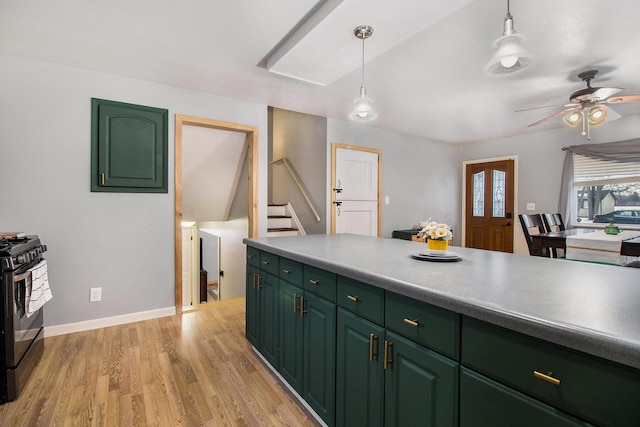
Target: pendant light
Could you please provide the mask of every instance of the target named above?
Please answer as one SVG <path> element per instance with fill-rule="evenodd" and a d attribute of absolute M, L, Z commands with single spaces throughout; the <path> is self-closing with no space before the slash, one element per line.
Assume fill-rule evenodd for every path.
<path fill-rule="evenodd" d="M 533 56 L 525 50 L 521 43 L 524 39 L 523 35 L 515 31 L 513 22 L 513 18 L 509 10 L 509 0 L 507 0 L 507 13 L 504 20 L 503 36 L 497 39 L 493 44 L 493 48 L 497 49 L 494 55 L 484 68 L 485 72 L 496 75 L 508 74 L 519 71 L 529 66 L 533 61 Z"/>
<path fill-rule="evenodd" d="M 354 32 L 355 37 L 362 40 L 362 81 L 360 89 L 360 95 L 354 102 L 355 106 L 349 116 L 350 120 L 361 121 L 367 121 L 372 120 L 377 117 L 377 114 L 373 111 L 371 99 L 367 97 L 364 79 L 364 64 L 365 60 L 364 55 L 364 41 L 370 37 L 373 33 L 373 29 L 371 26 L 363 25 L 355 28 L 353 32 Z"/>

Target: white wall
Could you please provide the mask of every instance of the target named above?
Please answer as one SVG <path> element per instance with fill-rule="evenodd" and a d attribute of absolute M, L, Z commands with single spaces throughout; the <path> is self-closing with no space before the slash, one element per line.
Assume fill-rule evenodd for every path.
<path fill-rule="evenodd" d="M 449 224 L 454 231 L 454 245 L 460 245 L 460 231 L 461 193 L 461 174 L 460 147 L 454 144 L 438 142 L 398 132 L 352 122 L 333 119 L 328 119 L 327 126 L 327 200 L 330 200 L 330 166 L 331 146 L 333 142 L 376 148 L 382 150 L 382 197 L 389 196 L 390 203 L 382 206 L 382 236 L 390 237 L 393 230 L 407 229 L 429 218 Z M 330 218 L 330 206 L 327 206 L 327 218 Z"/>
<path fill-rule="evenodd" d="M 48 247 L 49 277 L 54 299 L 45 306 L 45 326 L 57 325 L 170 307 L 174 307 L 174 114 L 185 114 L 257 126 L 259 130 L 259 234 L 266 235 L 266 219 L 267 106 L 113 75 L 10 56 L 0 55 L 0 185 L 0 230 L 19 230 L 38 235 Z M 169 109 L 169 194 L 90 193 L 90 101 L 93 97 Z M 102 303 L 89 303 L 89 287 L 102 286 Z"/>

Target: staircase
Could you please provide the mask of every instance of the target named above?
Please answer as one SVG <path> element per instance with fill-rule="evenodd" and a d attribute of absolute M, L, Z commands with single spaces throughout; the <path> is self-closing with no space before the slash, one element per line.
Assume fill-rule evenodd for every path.
<path fill-rule="evenodd" d="M 304 235 L 306 234 L 295 213 L 290 203 L 283 205 L 268 205 L 268 225 L 267 236 L 289 236 Z"/>

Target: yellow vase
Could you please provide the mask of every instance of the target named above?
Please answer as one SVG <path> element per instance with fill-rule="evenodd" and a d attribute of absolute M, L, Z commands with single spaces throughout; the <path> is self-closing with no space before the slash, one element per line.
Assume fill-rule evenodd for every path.
<path fill-rule="evenodd" d="M 429 250 L 434 250 L 445 251 L 448 249 L 448 245 L 449 241 L 447 240 L 441 240 L 427 239 L 427 245 Z"/>

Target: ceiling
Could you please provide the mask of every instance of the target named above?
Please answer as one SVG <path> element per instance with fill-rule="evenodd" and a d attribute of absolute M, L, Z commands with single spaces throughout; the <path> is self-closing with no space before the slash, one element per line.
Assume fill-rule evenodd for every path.
<path fill-rule="evenodd" d="M 555 112 L 554 108 L 515 113 L 516 109 L 568 103 L 568 94 L 585 87 L 576 74 L 594 68 L 601 72 L 592 85 L 625 87 L 621 95 L 640 93 L 640 27 L 637 23 L 640 5 L 636 0 L 605 2 L 601 0 L 513 0 L 510 7 L 516 30 L 526 36 L 525 47 L 536 56 L 533 66 L 512 75 L 489 76 L 482 69 L 493 53 L 492 42 L 502 35 L 502 25 L 506 10 L 505 0 L 421 0 L 427 7 L 398 7 L 398 3 L 385 0 L 269 0 L 235 0 L 231 1 L 185 0 L 179 2 L 151 0 L 92 2 L 84 0 L 0 0 L 0 52 L 142 79 L 241 99 L 295 111 L 345 120 L 360 89 L 362 42 L 353 36 L 354 27 L 364 24 L 374 26 L 374 35 L 365 42 L 366 59 L 365 78 L 368 96 L 373 99 L 378 118 L 368 125 L 405 132 L 435 140 L 459 143 L 486 140 L 566 126 L 560 118 L 529 129 L 527 125 Z M 317 23 L 322 31 L 344 37 L 322 37 L 314 33 L 305 48 L 312 53 L 327 51 L 324 40 L 341 44 L 334 49 L 348 64 L 333 82 L 323 86 L 280 75 L 266 70 L 267 58 L 295 28 L 305 30 L 304 18 L 328 3 L 341 16 L 328 15 L 331 21 Z M 640 102 L 612 106 L 621 116 L 640 115 Z M 615 120 L 600 125 L 598 133 L 616 124 Z M 355 14 L 353 4 L 364 5 Z"/>

